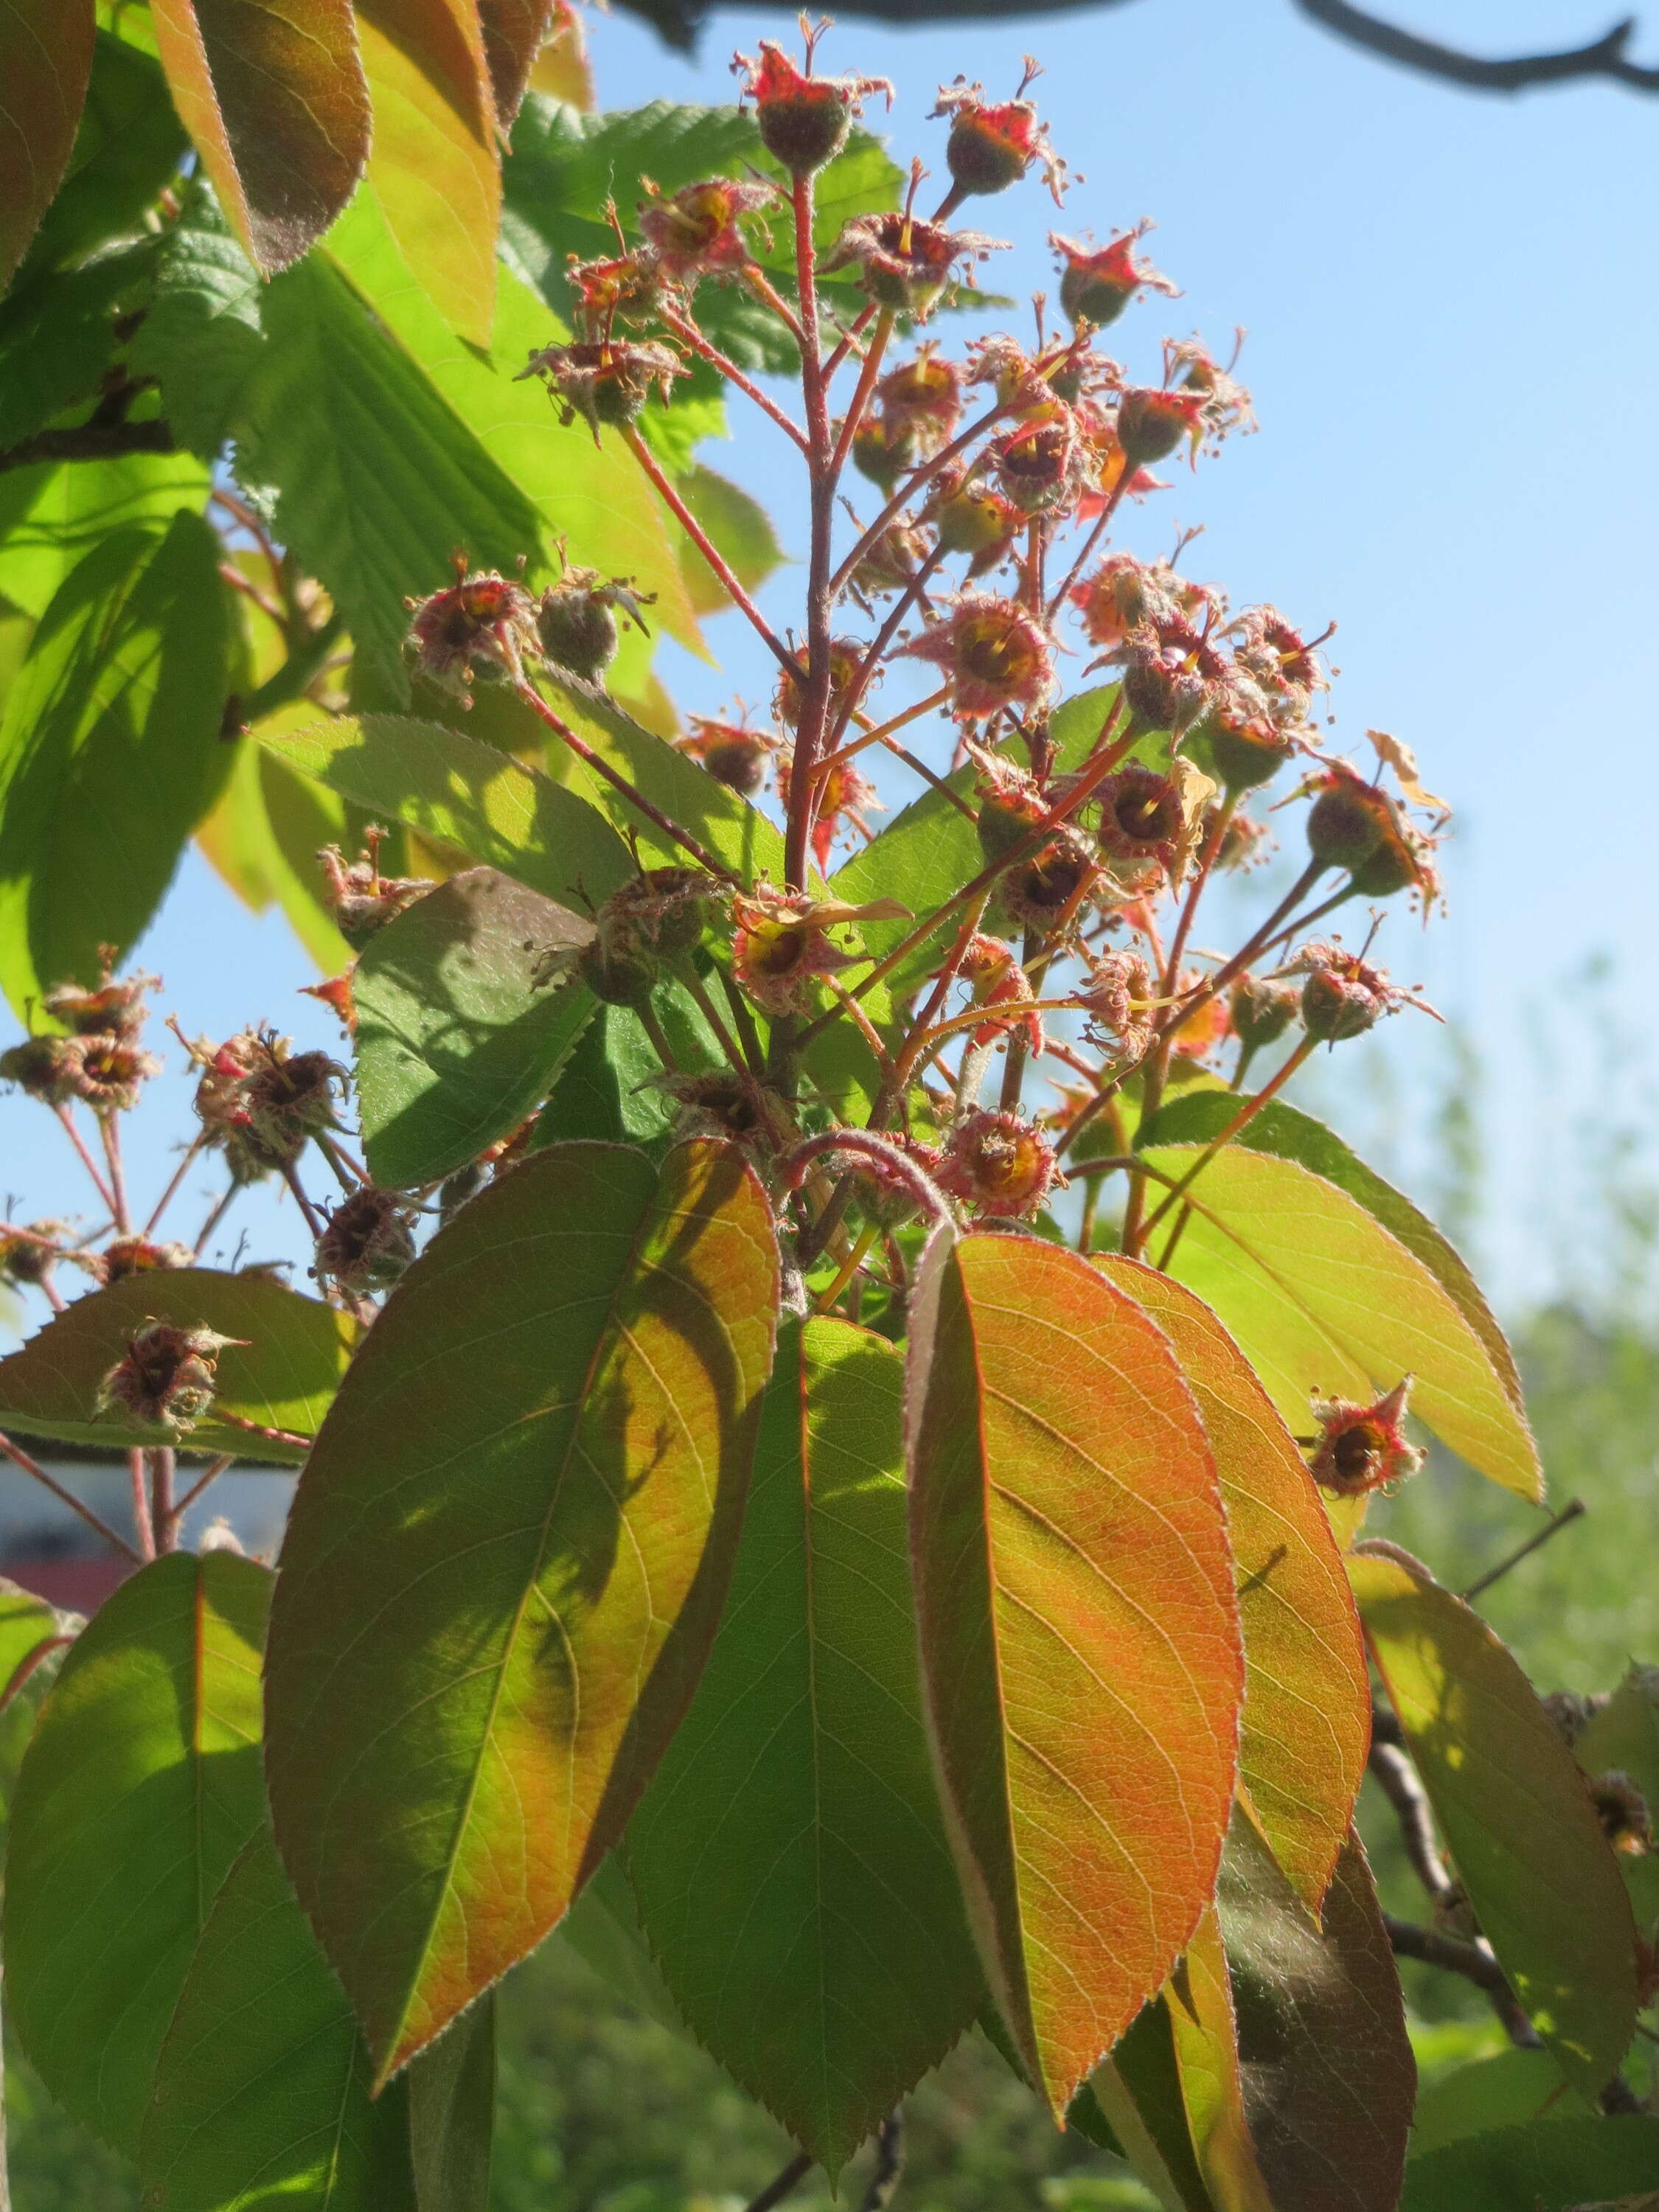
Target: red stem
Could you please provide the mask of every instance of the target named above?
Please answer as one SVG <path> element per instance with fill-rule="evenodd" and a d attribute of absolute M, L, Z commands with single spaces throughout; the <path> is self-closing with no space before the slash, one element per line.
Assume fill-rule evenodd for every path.
<path fill-rule="evenodd" d="M 3 1433 L 0 1431 L 0 1453 L 48 1490 L 114 1548 L 136 1564 L 139 1564 L 139 1553 L 106 1522 Z"/>

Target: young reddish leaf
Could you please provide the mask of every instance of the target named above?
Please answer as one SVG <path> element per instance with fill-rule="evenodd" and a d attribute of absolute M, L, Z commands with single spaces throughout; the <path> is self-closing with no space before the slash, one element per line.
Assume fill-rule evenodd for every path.
<path fill-rule="evenodd" d="M 1597 1820 L 1578 1765 L 1515 1660 L 1480 1616 L 1403 1552 L 1370 1543 L 1350 1556 L 1349 1567 L 1370 1648 L 1480 1925 L 1525 2008 L 1574 2086 L 1594 2096 L 1617 2068 L 1635 2030 L 1635 1924 L 1617 1862 Z"/>
<path fill-rule="evenodd" d="M 93 0 L 0 0 L 0 292 L 4 291 L 64 176 L 72 149 L 91 72 L 96 31 Z"/>
<path fill-rule="evenodd" d="M 1121 1257 L 1101 1257 L 1094 1264 L 1146 1309 L 1165 1332 L 1197 1400 L 1219 1474 L 1237 1574 L 1247 1673 L 1240 1754 L 1241 1774 L 1273 1848 L 1305 1904 L 1316 1917 L 1339 1853 L 1345 1844 L 1370 1745 L 1370 1693 L 1362 1638 L 1342 1559 L 1305 1462 L 1252 1369 L 1213 1313 L 1194 1295 L 1168 1276 Z"/>
<path fill-rule="evenodd" d="M 1421 1257 L 1352 1194 L 1291 1159 L 1230 1145 L 1204 1169 L 1192 1188 L 1192 1212 L 1171 1259 L 1170 1270 L 1214 1307 L 1297 1433 L 1306 1420 L 1310 1392 L 1367 1401 L 1410 1372 L 1415 1378 L 1411 1409 L 1446 1443 L 1492 1480 L 1533 1501 L 1542 1493 L 1538 1453 L 1505 1372 L 1457 1298 Z M 1192 1146 L 1163 1146 L 1147 1150 L 1148 1160 L 1170 1177 L 1187 1173 L 1200 1155 Z"/>
<path fill-rule="evenodd" d="M 972 2020 L 983 1989 L 939 1809 L 921 1711 L 905 1539 L 899 1358 L 883 1340 L 834 1320 L 816 1320 L 786 1329 L 763 1410 L 754 1474 L 726 1612 L 690 1709 L 629 1826 L 624 1848 L 647 1936 L 681 2013 L 728 2071 L 834 2176 L 901 2096 L 945 2053 Z"/>
<path fill-rule="evenodd" d="M 1352 1832 L 1337 1863 L 1317 1931 L 1253 1822 L 1239 1809 L 1230 1830 L 1218 1893 L 1242 2065 L 1245 2116 L 1273 2205 L 1304 2212 L 1394 2212 L 1414 2104 L 1416 2073 L 1395 1965 L 1363 1847 Z"/>
<path fill-rule="evenodd" d="M 231 1863 L 264 1820 L 258 1667 L 271 1580 L 268 1569 L 228 1553 L 165 1557 L 142 1570 L 109 1598 L 74 1645 L 52 1691 L 21 1768 L 12 1809 L 3 1910 L 9 2018 L 50 2091 L 71 2113 L 122 2149 L 136 2150 L 154 2066 L 211 1902 Z"/>
<path fill-rule="evenodd" d="M 906 1396 L 913 1555 L 926 1708 L 958 1869 L 990 1982 L 1023 2059 L 1055 2114 L 1170 1972 L 1209 1899 L 1231 1801 L 1243 1668 L 1219 1486 L 1198 1409 L 1164 1334 L 1135 1303 L 1068 1250 L 1023 1236 L 939 1232 L 917 1280 Z"/>
<path fill-rule="evenodd" d="M 477 0 L 359 0 L 356 25 L 374 116 L 368 179 L 410 270 L 456 331 L 475 346 L 489 346 L 496 295 L 495 244 L 501 201 L 495 99 Z"/>
<path fill-rule="evenodd" d="M 313 1435 L 348 1363 L 359 1332 L 357 1322 L 333 1308 L 261 1278 L 193 1268 L 143 1273 L 76 1299 L 0 1364 L 0 1424 L 54 1439 L 101 1446 L 149 1444 L 169 1440 L 116 1406 L 97 1411 L 100 1385 L 125 1355 L 131 1334 L 151 1317 L 188 1328 L 204 1327 L 240 1341 L 227 1343 L 217 1356 L 214 1401 L 187 1435 L 190 1449 L 246 1451 L 252 1442 L 246 1422 L 282 1435 L 257 1437 L 260 1458 L 297 1464 L 305 1449 L 283 1438 Z"/>
<path fill-rule="evenodd" d="M 511 130 L 553 19 L 556 0 L 478 0 L 478 9 L 499 125 L 503 132 Z"/>
<path fill-rule="evenodd" d="M 767 1198 L 736 1148 L 703 1142 L 678 1148 L 660 1171 L 629 1149 L 576 1143 L 541 1152 L 481 1194 L 439 1234 L 390 1297 L 317 1439 L 289 1522 L 268 1664 L 268 1776 L 279 1844 L 301 1898 L 363 2026 L 382 2081 L 544 1936 L 618 1837 L 690 1698 L 718 1620 L 733 1555 L 775 1318 L 778 1262 Z"/>
<path fill-rule="evenodd" d="M 348 0 L 153 0 L 151 15 L 158 49 L 175 103 L 233 227 L 254 261 L 268 275 L 296 261 L 325 231 L 351 196 L 368 154 L 372 118 Z"/>

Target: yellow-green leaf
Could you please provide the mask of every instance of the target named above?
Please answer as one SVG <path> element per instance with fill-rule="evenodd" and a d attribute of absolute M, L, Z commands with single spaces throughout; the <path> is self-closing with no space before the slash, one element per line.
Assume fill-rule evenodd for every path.
<path fill-rule="evenodd" d="M 1321 1393 L 1366 1401 L 1413 1374 L 1412 1409 L 1446 1444 L 1495 1481 L 1533 1501 L 1541 1494 L 1541 1469 L 1531 1433 L 1489 1350 L 1460 1305 L 1421 1259 L 1348 1193 L 1292 1160 L 1229 1146 L 1204 1169 L 1191 1189 L 1192 1215 L 1175 1249 L 1170 1269 L 1216 1310 L 1297 1434 L 1306 1430 L 1310 1394 Z M 1151 1164 L 1178 1180 L 1200 1155 L 1195 1147 L 1158 1146 L 1145 1154 Z"/>
<path fill-rule="evenodd" d="M 1636 2024 L 1635 1925 L 1619 1868 L 1595 1814 L 1578 1766 L 1513 1657 L 1479 1616 L 1411 1558 L 1389 1546 L 1370 1544 L 1349 1556 L 1349 1569 L 1372 1655 L 1482 1931 L 1527 2011 L 1574 2086 L 1594 2096 L 1615 2071 Z"/>

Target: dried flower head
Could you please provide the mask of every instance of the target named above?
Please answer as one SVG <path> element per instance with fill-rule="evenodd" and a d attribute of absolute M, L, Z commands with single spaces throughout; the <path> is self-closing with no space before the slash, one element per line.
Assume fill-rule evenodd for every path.
<path fill-rule="evenodd" d="M 179 1435 L 194 1427 L 212 1404 L 218 1357 L 226 1346 L 240 1342 L 204 1327 L 184 1328 L 150 1318 L 129 1338 L 126 1354 L 104 1377 L 96 1400 L 99 1412 L 122 1410 L 140 1423 Z"/>
<path fill-rule="evenodd" d="M 1134 627 L 1107 659 L 1121 664 L 1123 697 L 1139 726 L 1182 735 L 1206 714 L 1229 675 L 1227 662 L 1211 641 L 1210 631 L 1195 628 L 1184 616 L 1156 617 Z"/>
<path fill-rule="evenodd" d="M 1059 519 L 1073 508 L 1087 479 L 1090 452 L 1079 434 L 1073 411 L 1056 399 L 1040 417 L 1029 416 L 993 444 L 988 461 L 1000 490 L 1024 520 L 1040 516 Z"/>
<path fill-rule="evenodd" d="M 359 949 L 389 921 L 435 886 L 431 878 L 391 878 L 380 872 L 380 849 L 389 832 L 373 823 L 364 829 L 364 848 L 356 860 L 348 865 L 339 847 L 331 844 L 319 850 L 317 858 L 325 878 L 325 897 L 339 932 L 355 949 Z M 311 994 L 319 996 L 327 987 L 314 987 Z"/>
<path fill-rule="evenodd" d="M 1231 1030 L 1249 1053 L 1278 1040 L 1297 1017 L 1301 995 L 1294 982 L 1256 976 L 1246 972 L 1235 981 L 1227 1003 Z"/>
<path fill-rule="evenodd" d="M 718 781 L 746 797 L 753 797 L 763 785 L 770 757 L 776 751 L 780 741 L 770 733 L 755 730 L 745 722 L 726 722 L 706 717 L 692 717 L 690 731 L 674 740 L 678 747 L 697 761 Z"/>
<path fill-rule="evenodd" d="M 1024 1027 L 1031 1052 L 1040 1054 L 1045 1048 L 1041 1014 L 1031 1009 L 1035 994 L 1012 945 L 979 932 L 969 939 L 957 964 L 957 974 L 969 987 L 972 1006 L 985 1009 L 988 1018 L 970 1033 L 975 1045 L 987 1044 L 1016 1027 Z"/>
<path fill-rule="evenodd" d="M 1232 626 L 1237 639 L 1234 654 L 1238 667 L 1266 694 L 1282 719 L 1287 714 L 1298 722 L 1307 715 L 1315 694 L 1330 688 L 1317 647 L 1331 633 L 1334 624 L 1320 638 L 1309 641 L 1273 606 L 1264 605 L 1243 609 Z"/>
<path fill-rule="evenodd" d="M 401 1194 L 366 1184 L 343 1199 L 329 1215 L 325 1228 L 317 1243 L 314 1273 L 319 1282 L 331 1283 L 348 1296 L 360 1296 L 388 1288 L 400 1278 L 416 1257 L 413 1226 L 419 1209 Z"/>
<path fill-rule="evenodd" d="M 832 722 L 843 705 L 864 662 L 866 648 L 858 640 L 834 636 L 829 645 L 830 680 L 829 690 L 830 714 Z M 782 669 L 772 701 L 777 719 L 788 731 L 798 731 L 804 709 L 803 683 L 793 669 Z M 812 663 L 810 648 L 802 647 L 795 657 L 810 680 Z"/>
<path fill-rule="evenodd" d="M 1425 1455 L 1406 1440 L 1402 1428 L 1412 1377 L 1407 1376 L 1385 1395 L 1367 1407 L 1339 1399 L 1314 1400 L 1314 1412 L 1321 1433 L 1309 1466 L 1316 1481 L 1336 1496 L 1354 1497 L 1375 1492 L 1419 1471 Z"/>
<path fill-rule="evenodd" d="M 1110 949 L 1089 961 L 1084 980 L 1073 988 L 1073 996 L 1091 1017 L 1088 1033 L 1091 1041 L 1110 1051 L 1115 1060 L 1133 1066 L 1143 1059 L 1152 1041 L 1152 1018 L 1157 1000 L 1157 988 L 1146 960 L 1139 955 Z"/>
<path fill-rule="evenodd" d="M 937 452 L 956 432 L 962 413 L 962 373 L 956 364 L 938 356 L 930 342 L 910 360 L 889 371 L 877 384 L 875 398 L 882 418 L 890 427 L 901 427 L 914 438 L 918 451 L 924 455 Z"/>
<path fill-rule="evenodd" d="M 70 1064 L 74 1073 L 74 1094 L 90 1106 L 95 1114 L 103 1115 L 131 1110 L 137 1104 L 144 1083 L 161 1072 L 162 1061 L 120 1036 L 82 1035 L 70 1039 Z"/>
<path fill-rule="evenodd" d="M 873 834 L 866 818 L 870 811 L 884 811 L 878 788 L 852 761 L 837 760 L 819 767 L 820 780 L 811 840 L 813 854 L 821 872 L 828 872 L 833 844 L 852 827 L 867 841 Z M 776 772 L 779 799 L 787 813 L 791 805 L 794 751 L 786 747 L 777 756 Z"/>
<path fill-rule="evenodd" d="M 689 373 L 678 356 L 659 341 L 602 341 L 548 346 L 532 353 L 518 378 L 540 377 L 561 408 L 562 419 L 567 426 L 580 416 L 589 423 L 598 445 L 602 427 L 625 429 L 636 422 L 654 388 L 665 404 L 672 382 Z"/>
<path fill-rule="evenodd" d="M 1102 329 L 1115 322 L 1139 291 L 1148 289 L 1178 297 L 1180 288 L 1134 252 L 1139 241 L 1153 226 L 1145 221 L 1101 247 L 1050 233 L 1049 241 L 1061 264 L 1060 304 L 1074 325 L 1085 323 Z"/>
<path fill-rule="evenodd" d="M 951 712 L 960 720 L 974 720 L 1008 708 L 1036 709 L 1047 702 L 1053 687 L 1053 644 L 1043 623 L 1024 606 L 988 592 L 965 592 L 945 600 L 949 611 L 898 651 L 933 662 L 947 673 L 951 687 Z"/>
<path fill-rule="evenodd" d="M 1025 518 L 1007 497 L 978 477 L 965 477 L 960 470 L 942 471 L 927 514 L 937 528 L 939 547 L 948 555 L 969 554 L 968 579 L 972 581 L 994 568 L 1006 556 L 1025 526 Z"/>
<path fill-rule="evenodd" d="M 79 1039 L 64 1036 L 45 1035 L 29 1037 L 0 1054 L 0 1079 L 16 1085 L 26 1094 L 49 1106 L 58 1107 L 79 1096 L 80 1068 Z"/>
<path fill-rule="evenodd" d="M 290 1041 L 263 1028 L 240 1032 L 216 1048 L 203 1041 L 187 1045 L 192 1059 L 203 1070 L 194 1103 L 208 1143 L 222 1150 L 235 1181 L 248 1181 L 295 1161 L 313 1136 L 337 1126 L 336 1096 L 348 1080 L 344 1067 L 319 1050 L 293 1054 Z"/>
<path fill-rule="evenodd" d="M 976 1108 L 958 1118 L 948 1133 L 935 1179 L 941 1189 L 984 1216 L 1023 1219 L 1034 1218 L 1051 1188 L 1065 1186 L 1054 1151 L 1036 1125 L 1012 1113 Z"/>
<path fill-rule="evenodd" d="M 994 905 L 1005 918 L 1042 937 L 1069 927 L 1103 876 L 1099 861 L 1088 840 L 1067 825 L 1061 825 L 1033 857 L 1015 862 L 998 881 Z"/>
<path fill-rule="evenodd" d="M 958 77 L 950 87 L 941 87 L 933 117 L 947 116 L 951 119 L 946 149 L 947 166 L 959 196 L 996 194 L 1019 181 L 1035 162 L 1040 164 L 1055 205 L 1061 204 L 1066 185 L 1066 164 L 1048 143 L 1048 125 L 1040 120 L 1035 105 L 1022 95 L 1040 71 L 1034 59 L 1026 57 L 1024 75 L 1014 98 L 1000 103 L 987 100 L 982 86 Z"/>
<path fill-rule="evenodd" d="M 682 1109 L 673 1133 L 676 1141 L 699 1137 L 725 1138 L 760 1156 L 770 1155 L 794 1140 L 798 1133 L 786 1103 L 776 1091 L 745 1073 L 726 1069 L 691 1075 L 665 1073 L 653 1079 L 653 1086 L 673 1098 Z"/>
<path fill-rule="evenodd" d="M 138 1235 L 112 1239 L 98 1255 L 103 1282 L 109 1285 L 144 1273 L 175 1271 L 194 1266 L 196 1257 L 189 1247 L 176 1242 L 154 1242 Z"/>
<path fill-rule="evenodd" d="M 866 1218 L 890 1233 L 911 1222 L 921 1210 L 921 1200 L 915 1184 L 897 1164 L 882 1157 L 872 1147 L 836 1157 L 838 1168 L 851 1170 L 858 1181 L 858 1202 Z M 943 1158 L 939 1148 L 908 1133 L 895 1133 L 887 1138 L 885 1142 L 930 1181 L 937 1182 Z"/>
<path fill-rule="evenodd" d="M 740 225 L 742 219 L 777 204 L 777 191 L 770 184 L 716 177 L 687 185 L 669 197 L 655 196 L 641 204 L 639 225 L 664 271 L 676 280 L 738 273 L 755 258 Z"/>
<path fill-rule="evenodd" d="M 1098 836 L 1102 854 L 1112 863 L 1157 861 L 1173 885 L 1183 877 L 1201 822 L 1203 807 L 1215 787 L 1190 764 L 1178 758 L 1173 764 L 1175 773 L 1167 775 L 1133 761 L 1106 777 L 1099 787 L 1100 807 Z"/>
<path fill-rule="evenodd" d="M 102 972 L 98 985 L 90 990 L 70 982 L 61 983 L 46 993 L 41 1006 L 49 1018 L 73 1034 L 112 1036 L 131 1043 L 142 1030 L 148 1011 L 145 993 L 161 981 L 158 976 L 137 972 L 118 980 L 112 976 L 109 948 L 106 948 Z"/>
<path fill-rule="evenodd" d="M 805 72 L 801 71 L 779 46 L 762 40 L 757 58 L 737 54 L 732 67 L 744 78 L 740 99 L 754 100 L 759 134 L 768 152 L 794 176 L 810 175 L 827 164 L 845 145 L 852 121 L 861 112 L 863 100 L 880 92 L 891 106 L 894 90 L 889 80 L 854 75 L 824 78 L 811 74 L 817 33 L 807 33 Z"/>
<path fill-rule="evenodd" d="M 1627 1856 L 1642 1856 L 1652 1849 L 1654 1838 L 1650 1811 L 1644 1794 L 1631 1776 L 1620 1770 L 1612 1770 L 1589 1780 L 1590 1797 L 1604 1834 L 1614 1850 Z"/>
<path fill-rule="evenodd" d="M 804 1011 L 811 1001 L 814 978 L 836 973 L 857 957 L 830 942 L 829 931 L 863 920 L 908 918 L 908 909 L 888 899 L 858 906 L 779 890 L 763 881 L 752 893 L 735 895 L 732 902 L 735 925 L 732 969 L 734 979 L 750 999 L 769 1014 Z"/>
<path fill-rule="evenodd" d="M 1070 599 L 1079 610 L 1085 635 L 1098 647 L 1120 646 L 1133 631 L 1146 624 L 1196 619 L 1215 603 L 1215 593 L 1180 577 L 1165 562 L 1145 562 L 1127 552 L 1110 554 L 1091 575 L 1073 588 Z"/>
<path fill-rule="evenodd" d="M 39 1285 L 61 1258 L 65 1257 L 69 1225 L 59 1219 L 39 1219 L 22 1227 L 9 1223 L 0 1223 L 0 1283 L 17 1287 Z"/>
<path fill-rule="evenodd" d="M 958 266 L 969 276 L 974 264 L 1006 243 L 975 232 L 955 231 L 898 210 L 866 214 L 850 219 L 823 262 L 826 272 L 856 264 L 863 290 L 876 302 L 915 320 L 924 320 L 939 302 Z"/>
<path fill-rule="evenodd" d="M 457 584 L 420 601 L 409 601 L 412 618 L 405 647 L 407 656 L 424 674 L 470 704 L 470 685 L 477 678 L 516 679 L 522 677 L 524 656 L 536 648 L 533 600 L 520 584 L 495 572 L 467 573 L 465 556 L 456 556 Z"/>
<path fill-rule="evenodd" d="M 675 290 L 656 252 L 646 247 L 636 252 L 583 263 L 573 254 L 567 262 L 567 283 L 574 298 L 576 326 L 591 340 L 610 339 L 618 321 L 638 326 L 653 322 Z"/>

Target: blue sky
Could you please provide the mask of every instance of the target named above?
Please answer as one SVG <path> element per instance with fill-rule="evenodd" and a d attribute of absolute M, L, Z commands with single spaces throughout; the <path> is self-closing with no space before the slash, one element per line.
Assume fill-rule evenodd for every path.
<path fill-rule="evenodd" d="M 939 82 L 962 73 L 1011 91 L 1028 48 L 1048 67 L 1038 88 L 1059 149 L 1084 173 L 1059 227 L 1106 234 L 1147 214 L 1158 222 L 1150 248 L 1185 296 L 1140 306 L 1113 335 L 1113 349 L 1150 368 L 1159 334 L 1250 332 L 1243 366 L 1262 423 L 1130 526 L 1135 550 L 1163 550 L 1177 520 L 1206 526 L 1188 565 L 1240 600 L 1268 598 L 1316 629 L 1336 617 L 1340 741 L 1380 725 L 1416 748 L 1426 782 L 1459 809 L 1447 870 L 1452 910 L 1424 939 L 1402 913 L 1389 922 L 1383 956 L 1472 1031 L 1489 1068 L 1482 1110 L 1492 1155 L 1492 1200 L 1483 1241 L 1500 1297 L 1511 1306 L 1561 1271 L 1577 1121 L 1586 1112 L 1634 1120 L 1645 1109 L 1648 948 L 1658 824 L 1648 771 L 1656 711 L 1649 683 L 1659 471 L 1647 400 L 1659 331 L 1659 100 L 1592 84 L 1504 100 L 1455 91 L 1370 61 L 1310 27 L 1283 0 L 1132 0 L 1130 4 L 1000 26 L 897 32 L 848 21 L 832 35 L 823 63 L 894 78 L 893 148 L 939 156 L 941 126 L 923 120 Z M 221 1034 L 259 1014 L 324 1042 L 328 1022 L 292 992 L 310 971 L 280 920 L 249 917 L 191 857 L 143 950 L 188 1029 Z M 1407 1180 L 1432 1184 L 1421 1135 L 1446 1061 L 1427 1024 L 1401 1020 L 1326 1082 L 1338 1118 L 1395 1151 Z M 601 102 L 732 98 L 729 55 L 783 21 L 751 11 L 714 15 L 696 63 L 672 55 L 629 18 L 596 19 L 592 40 Z M 1416 25 L 1487 52 L 1572 42 L 1606 27 L 1592 0 L 1444 0 Z M 58 1175 L 55 1133 L 16 1098 L 0 1101 L 0 1194 L 15 1188 L 31 1212 L 74 1200 Z M 1031 186 L 974 207 L 969 218 L 1018 246 L 987 279 L 1022 294 L 1046 277 L 1053 206 Z M 710 630 L 720 671 L 665 654 L 669 686 L 691 708 L 769 689 L 750 641 L 726 617 Z M 799 516 L 763 443 L 714 448 L 708 460 L 763 493 L 792 541 Z M 1633 1033 L 1605 1068 L 1577 971 L 1599 952 L 1615 956 L 1603 997 Z M 290 1239 L 263 1199 L 247 1216 L 260 1251 Z M 134 1135 L 143 1173 L 166 1169 L 155 1139 Z M 784 573 L 771 598 L 784 616 L 799 579 Z M 169 1116 L 161 1100 L 141 1120 L 159 1133 Z"/>

